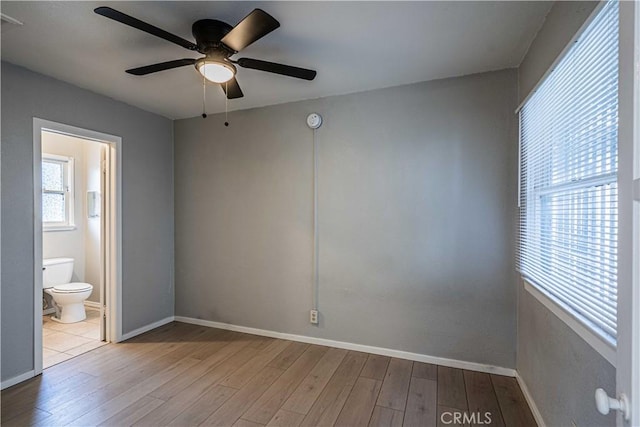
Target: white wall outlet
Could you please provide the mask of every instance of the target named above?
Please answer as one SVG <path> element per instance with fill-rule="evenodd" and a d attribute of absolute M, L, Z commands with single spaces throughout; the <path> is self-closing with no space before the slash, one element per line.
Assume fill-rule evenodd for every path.
<path fill-rule="evenodd" d="M 313 309 L 311 310 L 310 311 L 310 316 L 309 320 L 311 324 L 318 324 L 318 310 Z"/>

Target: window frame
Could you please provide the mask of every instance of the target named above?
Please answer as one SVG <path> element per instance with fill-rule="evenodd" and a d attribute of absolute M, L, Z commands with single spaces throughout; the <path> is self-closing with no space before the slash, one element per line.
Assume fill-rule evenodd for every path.
<path fill-rule="evenodd" d="M 534 279 L 520 273 L 522 288 L 557 317 L 615 367 L 617 358 L 617 342 L 612 340 L 597 327 L 592 324 L 589 320 L 564 302 L 548 292 L 544 287 L 536 284 Z M 588 18 L 553 62 L 534 87 L 523 100 L 516 110 L 520 123 L 520 112 L 523 108 L 554 71 L 575 44 L 599 15 L 609 2 L 606 0 L 599 3 Z M 521 185 L 522 155 L 522 129 L 520 128 L 518 136 L 518 208 L 523 208 L 520 206 L 522 189 Z M 617 172 L 614 181 L 618 181 Z M 618 38 L 620 33 L 618 29 Z"/>
<path fill-rule="evenodd" d="M 75 204 L 75 187 L 74 183 L 75 165 L 74 158 L 70 156 L 65 156 L 47 153 L 43 153 L 41 163 L 54 163 L 61 164 L 63 172 L 63 191 L 58 191 L 46 190 L 42 186 L 42 195 L 47 194 L 60 194 L 64 196 L 65 214 L 65 220 L 61 222 L 42 221 L 43 229 L 44 232 L 57 231 L 70 231 L 76 229 L 74 212 Z"/>

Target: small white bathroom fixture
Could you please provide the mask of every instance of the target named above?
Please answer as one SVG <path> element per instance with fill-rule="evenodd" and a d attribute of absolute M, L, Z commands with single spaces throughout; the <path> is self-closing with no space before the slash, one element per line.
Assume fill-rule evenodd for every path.
<path fill-rule="evenodd" d="M 52 258 L 43 260 L 43 288 L 46 293 L 52 296 L 57 315 L 52 316 L 52 320 L 62 323 L 73 323 L 81 321 L 86 318 L 86 314 L 84 306 L 84 301 L 90 296 L 93 289 L 92 284 L 77 282 L 70 283 L 73 272 L 74 258 Z"/>

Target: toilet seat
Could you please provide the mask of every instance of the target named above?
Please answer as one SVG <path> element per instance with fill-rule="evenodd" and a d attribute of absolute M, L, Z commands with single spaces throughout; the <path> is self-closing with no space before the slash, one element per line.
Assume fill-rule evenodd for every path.
<path fill-rule="evenodd" d="M 72 282 L 74 283 L 63 284 L 54 286 L 51 290 L 57 293 L 76 293 L 88 291 L 93 289 L 93 286 L 91 284 L 79 282 Z"/>

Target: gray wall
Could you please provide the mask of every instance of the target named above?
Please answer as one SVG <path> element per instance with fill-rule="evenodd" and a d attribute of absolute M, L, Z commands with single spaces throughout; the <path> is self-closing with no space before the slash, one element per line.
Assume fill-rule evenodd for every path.
<path fill-rule="evenodd" d="M 604 417 L 596 412 L 593 394 L 597 387 L 604 387 L 611 395 L 615 395 L 615 368 L 565 324 L 519 285 L 518 312 L 518 336 L 517 370 L 526 383 L 548 426 L 567 426 L 575 419 L 578 426 L 594 426 L 615 425 L 615 416 Z M 554 61 L 584 22 L 597 4 L 592 2 L 558 2 L 551 10 L 519 69 L 520 98 L 524 98 Z"/>
<path fill-rule="evenodd" d="M 615 395 L 615 368 L 604 359 L 585 341 L 527 291 L 521 290 L 519 297 L 518 324 L 518 353 L 517 370 L 526 383 L 548 427 L 570 426 L 573 420 L 578 427 L 597 426 L 615 426 L 616 421 L 614 412 L 605 417 L 598 413 L 595 406 L 594 393 L 596 388 L 603 387 L 611 396 Z"/>
<path fill-rule="evenodd" d="M 1 232 L 2 236 L 2 309 L 1 318 L 2 348 L 2 381 L 33 369 L 33 303 L 34 299 L 33 224 L 33 116 L 66 124 L 121 136 L 122 142 L 123 290 L 123 333 L 130 331 L 173 314 L 174 297 L 172 278 L 173 235 L 172 122 L 167 119 L 13 65 L 2 62 L 2 164 L 1 168 L 2 196 Z"/>
<path fill-rule="evenodd" d="M 558 56 L 567 45 L 597 5 L 598 1 L 556 1 L 546 17 L 543 25 L 536 35 L 520 65 L 518 72 L 519 90 L 519 97 L 521 102 L 526 97 L 553 63 Z"/>
<path fill-rule="evenodd" d="M 513 266 L 513 223 L 516 199 L 516 121 L 513 113 L 517 98 L 515 69 L 229 113 L 230 127 L 224 128 L 222 115 L 175 121 L 176 262 L 176 315 L 409 351 L 507 367 L 515 367 L 515 276 Z M 320 281 L 319 300 L 320 326 L 309 325 L 312 271 L 312 133 L 305 125 L 306 114 L 315 111 L 323 114 L 326 123 L 316 132 L 319 143 Z"/>

